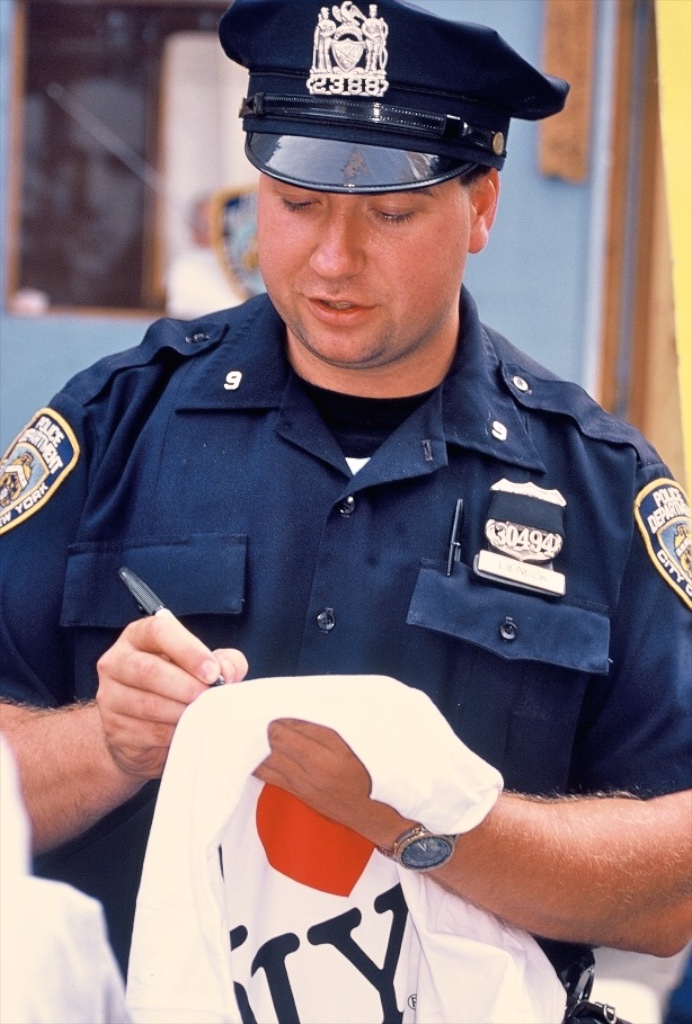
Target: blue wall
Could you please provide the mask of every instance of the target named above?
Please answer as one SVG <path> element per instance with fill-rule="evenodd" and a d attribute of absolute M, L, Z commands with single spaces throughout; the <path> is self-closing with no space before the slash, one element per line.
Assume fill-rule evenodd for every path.
<path fill-rule="evenodd" d="M 593 174 L 586 184 L 576 185 L 545 178 L 537 173 L 538 132 L 535 123 L 514 122 L 509 135 L 507 165 L 502 177 L 500 212 L 487 250 L 470 258 L 466 280 L 478 302 L 483 318 L 544 364 L 567 378 L 588 384 L 592 342 L 588 311 L 598 308 L 598 274 L 593 274 L 593 256 L 603 241 L 593 233 L 601 179 Z M 35 408 L 47 403 L 68 377 L 104 354 L 136 344 L 148 323 L 144 318 L 60 315 L 26 317 L 10 316 L 3 308 L 0 312 L 0 451 L 4 450 Z M 448 17 L 493 25 L 527 60 L 541 64 L 542 0 L 418 0 L 421 5 Z M 0 150 L 4 156 L 0 171 L 3 223 L 0 251 L 3 279 L 6 265 L 7 159 L 9 135 L 9 86 L 13 0 L 0 0 Z M 601 21 L 613 0 L 603 0 L 598 6 Z"/>

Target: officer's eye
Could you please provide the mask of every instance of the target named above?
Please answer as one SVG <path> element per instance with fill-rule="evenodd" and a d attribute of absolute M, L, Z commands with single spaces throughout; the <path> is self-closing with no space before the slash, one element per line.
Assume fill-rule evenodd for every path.
<path fill-rule="evenodd" d="M 405 212 L 399 212 L 383 210 L 378 210 L 377 215 L 383 220 L 389 223 L 396 224 L 402 224 L 412 219 L 414 215 L 414 211 L 410 210 Z"/>
<path fill-rule="evenodd" d="M 313 204 L 313 200 L 297 201 L 291 201 L 284 197 L 282 199 L 282 206 L 291 212 L 299 212 L 310 208 Z"/>

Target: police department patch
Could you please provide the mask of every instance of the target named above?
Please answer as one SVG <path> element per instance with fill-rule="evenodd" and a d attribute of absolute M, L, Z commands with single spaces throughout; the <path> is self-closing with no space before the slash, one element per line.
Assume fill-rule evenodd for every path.
<path fill-rule="evenodd" d="M 79 446 L 73 431 L 64 419 L 55 411 L 46 408 L 38 411 L 32 420 L 16 439 L 0 465 L 0 533 L 6 532 L 35 513 L 41 506 L 45 504 L 75 466 L 79 456 Z"/>
<path fill-rule="evenodd" d="M 638 494 L 634 505 L 635 517 L 649 554 L 657 569 L 668 583 L 677 591 L 686 605 L 692 610 L 692 529 L 690 523 L 690 508 L 684 493 L 675 481 L 661 477 L 649 484 Z"/>

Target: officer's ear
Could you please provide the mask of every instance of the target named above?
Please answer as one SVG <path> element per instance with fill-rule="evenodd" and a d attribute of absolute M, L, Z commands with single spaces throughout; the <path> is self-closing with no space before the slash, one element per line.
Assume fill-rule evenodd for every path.
<path fill-rule="evenodd" d="M 471 226 L 469 242 L 469 253 L 479 253 L 487 243 L 490 231 L 494 221 L 499 197 L 500 185 L 499 174 L 496 168 L 490 168 L 487 173 L 471 182 L 468 186 L 471 209 Z"/>

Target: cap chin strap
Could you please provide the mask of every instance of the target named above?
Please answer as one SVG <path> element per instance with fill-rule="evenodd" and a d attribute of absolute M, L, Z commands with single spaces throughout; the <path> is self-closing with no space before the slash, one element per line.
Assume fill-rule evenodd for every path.
<path fill-rule="evenodd" d="M 379 130 L 411 134 L 438 141 L 461 142 L 498 157 L 505 156 L 505 137 L 503 132 L 471 126 L 456 115 L 420 112 L 375 101 L 350 100 L 336 96 L 324 97 L 306 97 L 276 96 L 260 92 L 243 100 L 239 114 L 242 117 L 261 117 L 330 123 L 362 124 L 375 127 Z"/>

